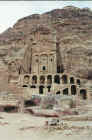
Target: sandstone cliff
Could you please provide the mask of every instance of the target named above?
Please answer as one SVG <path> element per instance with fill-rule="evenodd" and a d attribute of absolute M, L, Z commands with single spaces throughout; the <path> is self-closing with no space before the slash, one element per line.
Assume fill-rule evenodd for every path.
<path fill-rule="evenodd" d="M 65 70 L 76 75 L 80 76 L 84 78 L 89 78 L 91 77 L 92 69 L 92 12 L 91 10 L 86 8 L 82 9 L 80 9 L 76 7 L 69 6 L 62 9 L 56 9 L 46 13 L 40 15 L 38 14 L 31 15 L 27 17 L 25 17 L 17 21 L 17 22 L 13 27 L 8 29 L 0 35 L 0 65 L 3 70 L 7 71 L 7 63 L 12 59 L 18 58 L 22 60 L 24 59 L 26 61 L 24 58 L 26 48 L 30 45 L 31 45 L 32 39 L 32 32 L 36 32 L 37 26 L 42 25 L 51 27 L 52 29 L 56 31 L 56 33 L 57 51 L 59 52 L 58 61 L 58 62 L 63 64 Z M 47 30 L 43 31 L 46 32 L 46 31 Z"/>

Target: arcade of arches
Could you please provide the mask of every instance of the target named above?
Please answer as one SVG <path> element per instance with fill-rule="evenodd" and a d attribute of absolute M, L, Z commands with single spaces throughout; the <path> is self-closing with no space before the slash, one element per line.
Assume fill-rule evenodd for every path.
<path fill-rule="evenodd" d="M 44 95 L 44 94 L 49 93 L 55 94 L 70 95 L 79 95 L 81 99 L 87 99 L 87 89 L 81 88 L 80 89 L 81 84 L 81 80 L 80 79 L 73 76 L 69 76 L 68 74 L 59 74 L 53 75 L 55 74 L 50 75 L 52 74 L 46 75 L 47 74 L 41 75 L 37 75 L 27 74 L 21 77 L 21 83 L 23 87 L 29 87 L 31 92 L 33 93 L 31 94 L 38 93 Z"/>
<path fill-rule="evenodd" d="M 56 31 L 55 31 L 50 27 L 49 27 L 42 25 L 37 26 L 35 31 L 33 30 L 31 34 L 31 40 L 29 40 L 28 45 L 25 50 L 24 57 L 22 63 L 21 63 L 14 61 L 17 63 L 10 63 L 9 68 L 10 76 L 13 77 L 15 76 L 15 79 L 20 78 L 18 79 L 19 81 L 21 86 L 27 89 L 27 86 L 30 90 L 30 94 L 41 94 L 43 95 L 48 93 L 57 94 L 68 95 L 72 95 L 74 96 L 79 95 L 82 99 L 86 99 L 88 98 L 87 89 L 82 88 L 82 83 L 81 79 L 69 74 L 69 73 L 73 71 L 69 71 L 70 68 L 71 70 L 73 65 L 75 67 L 80 66 L 80 60 L 81 57 L 79 53 L 80 52 L 80 48 L 76 48 L 76 50 L 72 48 L 70 50 L 68 50 L 64 51 L 62 48 L 62 51 L 59 43 L 57 43 Z M 82 48 L 81 55 L 84 50 Z M 76 61 L 76 57 L 79 60 L 79 61 Z M 9 78 L 9 80 L 10 82 L 12 78 Z M 68 64 L 70 66 L 67 68 Z M 73 54 L 71 54 L 72 51 Z M 27 104 L 30 102 L 26 103 Z"/>

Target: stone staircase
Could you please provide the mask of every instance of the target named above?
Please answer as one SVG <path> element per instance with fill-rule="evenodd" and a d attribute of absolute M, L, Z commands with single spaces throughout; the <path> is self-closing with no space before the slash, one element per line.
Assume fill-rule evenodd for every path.
<path fill-rule="evenodd" d="M 5 92 L 1 92 L 0 95 L 0 106 L 7 106 L 5 105 L 17 106 L 19 101 L 17 96 L 11 93 Z"/>

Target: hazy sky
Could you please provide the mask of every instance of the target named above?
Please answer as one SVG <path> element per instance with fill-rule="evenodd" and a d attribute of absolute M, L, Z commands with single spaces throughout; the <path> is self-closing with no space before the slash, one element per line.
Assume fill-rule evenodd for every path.
<path fill-rule="evenodd" d="M 7 29 L 8 27 L 12 27 L 17 21 L 19 19 L 26 16 L 37 13 L 40 14 L 50 10 L 58 8 L 62 8 L 62 7 L 71 5 L 82 8 L 83 7 L 88 7 L 92 9 L 92 1 L 57 1 L 59 0 L 55 1 L 46 1 L 42 0 L 44 1 L 0 1 L 0 33 Z"/>

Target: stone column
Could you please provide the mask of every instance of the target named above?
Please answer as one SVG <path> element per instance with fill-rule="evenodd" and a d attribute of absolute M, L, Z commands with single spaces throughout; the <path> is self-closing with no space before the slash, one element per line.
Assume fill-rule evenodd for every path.
<path fill-rule="evenodd" d="M 19 76 L 18 85 L 22 86 L 23 84 L 23 76 L 21 75 Z"/>
<path fill-rule="evenodd" d="M 41 55 L 39 55 L 39 75 L 40 73 L 40 59 Z"/>
<path fill-rule="evenodd" d="M 57 58 L 55 53 L 54 56 L 54 73 L 57 73 Z"/>
<path fill-rule="evenodd" d="M 52 92 L 54 93 L 55 92 L 54 83 L 54 75 L 52 75 Z"/>
<path fill-rule="evenodd" d="M 24 83 L 24 75 L 21 75 L 19 80 L 21 85 L 22 87 Z"/>
<path fill-rule="evenodd" d="M 70 83 L 70 77 L 71 76 L 67 75 L 67 81 L 69 85 Z"/>
<path fill-rule="evenodd" d="M 76 99 L 76 105 L 77 107 L 80 103 L 80 87 L 78 85 L 76 88 L 77 92 Z"/>
<path fill-rule="evenodd" d="M 44 85 L 44 95 L 48 94 L 47 93 L 47 87 L 48 86 Z"/>
<path fill-rule="evenodd" d="M 50 69 L 49 62 L 49 53 L 48 56 L 48 67 L 47 65 L 48 71 L 47 69 L 48 73 L 50 73 Z"/>
<path fill-rule="evenodd" d="M 47 75 L 44 75 L 45 79 L 44 90 L 44 94 L 47 94 L 46 87 L 47 89 Z"/>
<path fill-rule="evenodd" d="M 74 76 L 74 81 L 76 85 L 78 85 L 77 80 L 78 79 L 80 78 L 75 78 Z"/>
<path fill-rule="evenodd" d="M 30 85 L 32 85 L 32 75 L 30 75 Z"/>
<path fill-rule="evenodd" d="M 45 87 L 47 84 L 47 74 L 45 77 Z"/>
<path fill-rule="evenodd" d="M 39 95 L 39 85 L 37 83 L 37 92 Z"/>
<path fill-rule="evenodd" d="M 52 84 L 54 84 L 54 76 L 56 75 L 52 75 Z"/>
<path fill-rule="evenodd" d="M 37 84 L 38 88 L 38 92 L 39 94 L 39 90 L 40 82 L 40 75 L 36 76 L 38 77 Z"/>
<path fill-rule="evenodd" d="M 24 111 L 24 93 L 25 95 L 24 91 L 25 93 L 24 88 L 20 87 L 22 88 L 19 88 L 21 92 L 19 92 L 19 99 L 18 108 L 19 106 L 18 112 L 23 113 Z"/>
<path fill-rule="evenodd" d="M 63 56 L 64 64 L 63 62 L 64 68 L 64 72 L 68 72 L 65 70 L 67 69 L 66 60 L 66 54 L 63 54 Z"/>
<path fill-rule="evenodd" d="M 38 57 L 38 76 L 40 73 L 40 54 Z"/>
<path fill-rule="evenodd" d="M 71 85 L 69 83 L 68 90 L 70 97 L 71 95 Z"/>
<path fill-rule="evenodd" d="M 86 89 L 87 93 L 87 100 L 90 100 L 91 98 L 91 96 L 92 90 L 89 88 Z"/>
<path fill-rule="evenodd" d="M 62 85 L 62 75 L 60 73 L 60 85 Z"/>
<path fill-rule="evenodd" d="M 24 111 L 24 100 L 21 96 L 20 105 L 19 103 L 19 108 L 18 112 L 23 113 Z"/>
<path fill-rule="evenodd" d="M 40 75 L 36 76 L 38 77 L 37 81 L 38 87 L 40 84 Z"/>

